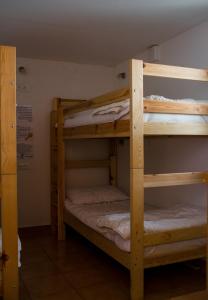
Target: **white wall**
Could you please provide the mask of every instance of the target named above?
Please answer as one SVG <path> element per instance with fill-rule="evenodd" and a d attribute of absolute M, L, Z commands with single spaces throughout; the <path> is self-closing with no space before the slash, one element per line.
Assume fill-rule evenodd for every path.
<path fill-rule="evenodd" d="M 195 170 L 208 170 L 208 161 L 207 157 L 208 145 L 208 139 L 199 137 L 186 139 L 178 137 L 165 138 L 147 138 L 145 144 L 145 156 L 146 172 L 163 172 L 170 171 L 174 172 L 178 171 Z M 161 58 L 160 63 L 191 67 L 204 68 L 208 68 L 208 21 L 160 45 L 161 53 Z M 145 80 L 144 88 L 145 90 L 145 95 L 157 94 L 169 97 L 178 98 L 189 97 L 197 99 L 208 99 L 208 83 L 200 83 L 188 81 L 184 81 L 164 79 L 149 78 Z M 195 204 L 204 196 L 205 190 L 200 187 L 188 187 L 183 189 L 183 193 L 181 193 L 181 188 L 158 189 L 153 192 L 149 190 L 147 193 L 147 200 L 151 195 L 153 202 L 160 198 L 165 203 L 169 205 L 169 201 L 185 198 L 189 202 L 191 198 Z M 123 170 L 127 167 L 120 163 L 121 171 L 119 181 L 121 186 L 128 190 L 129 186 L 128 174 Z M 121 72 L 128 72 L 128 62 L 123 62 L 115 68 L 115 75 Z M 127 156 L 128 146 L 120 146 L 121 163 Z M 117 79 L 117 87 L 128 86 L 128 76 L 126 80 Z M 146 60 L 149 56 L 147 51 L 135 57 Z"/>
<path fill-rule="evenodd" d="M 31 167 L 27 170 L 20 170 L 18 174 L 19 202 L 19 226 L 26 226 L 44 225 L 50 223 L 50 120 L 50 112 L 53 98 L 58 96 L 72 98 L 85 98 L 92 97 L 110 90 L 114 89 L 113 69 L 102 66 L 81 65 L 72 63 L 56 62 L 30 59 L 18 58 L 17 62 L 17 66 L 23 65 L 26 69 L 26 74 L 17 73 L 17 86 L 21 87 L 26 86 L 26 90 L 19 88 L 17 91 L 17 104 L 27 104 L 32 105 L 33 110 L 34 132 L 34 156 L 31 162 Z"/>

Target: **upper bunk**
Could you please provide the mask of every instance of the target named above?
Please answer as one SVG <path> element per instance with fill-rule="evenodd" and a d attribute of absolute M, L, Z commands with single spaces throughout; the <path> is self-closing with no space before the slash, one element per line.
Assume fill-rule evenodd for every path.
<path fill-rule="evenodd" d="M 145 63 L 142 61 L 135 60 L 138 66 L 142 64 L 142 71 L 137 73 L 137 68 L 132 69 L 130 73 L 130 81 L 129 88 L 125 88 L 105 94 L 89 100 L 81 100 L 59 99 L 60 108 L 58 122 L 61 127 L 64 123 L 63 133 L 64 139 L 97 138 L 126 137 L 130 137 L 131 133 L 131 127 L 137 124 L 137 128 L 144 135 L 163 135 L 204 136 L 208 135 L 208 101 L 196 101 L 188 99 L 178 100 L 165 99 L 164 97 L 157 97 L 143 98 L 143 82 L 144 76 L 164 77 L 169 78 L 200 81 L 208 81 L 208 70 L 179 67 L 164 65 Z"/>

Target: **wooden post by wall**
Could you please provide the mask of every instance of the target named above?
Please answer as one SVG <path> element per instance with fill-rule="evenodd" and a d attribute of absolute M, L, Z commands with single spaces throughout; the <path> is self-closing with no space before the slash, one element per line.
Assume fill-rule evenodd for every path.
<path fill-rule="evenodd" d="M 1 206 L 1 216 L 2 238 L 2 253 L 6 255 L 8 259 L 3 264 L 3 300 L 18 300 L 18 244 L 17 221 L 17 182 L 16 159 L 16 49 L 12 47 L 8 47 L 0 46 L 0 156 Z"/>
<path fill-rule="evenodd" d="M 64 217 L 63 215 L 64 211 L 65 191 L 65 150 L 63 136 L 64 119 L 63 114 L 63 107 L 59 104 L 58 111 L 58 125 L 57 136 L 58 142 L 57 140 L 58 146 L 58 239 L 60 240 L 64 240 L 65 238 L 65 234 Z"/>
<path fill-rule="evenodd" d="M 143 119 L 143 61 L 131 60 L 130 63 L 130 109 L 131 115 L 130 126 L 130 197 L 131 219 L 131 260 L 130 264 L 131 268 L 131 300 L 143 300 L 144 294 L 144 245 L 144 237 L 143 239 L 144 231 L 144 148 L 143 142 L 144 138 L 143 132 L 144 128 Z"/>
<path fill-rule="evenodd" d="M 51 111 L 50 128 L 50 153 L 51 173 L 51 182 L 50 186 L 51 190 L 50 189 L 51 195 L 51 228 L 53 233 L 56 234 L 57 232 L 58 219 L 57 215 L 58 197 L 58 177 L 57 170 L 58 172 L 57 165 L 57 148 L 58 150 L 57 143 L 57 114 L 58 114 L 56 105 L 53 105 L 53 110 Z M 58 100 L 59 99 L 54 99 L 54 104 L 57 104 Z"/>

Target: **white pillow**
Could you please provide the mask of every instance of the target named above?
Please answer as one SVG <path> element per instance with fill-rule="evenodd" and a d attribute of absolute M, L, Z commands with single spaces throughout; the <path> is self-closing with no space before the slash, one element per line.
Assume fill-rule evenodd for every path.
<path fill-rule="evenodd" d="M 105 186 L 90 187 L 84 188 L 72 188 L 67 190 L 67 197 L 72 203 L 77 204 L 87 204 L 96 203 L 109 202 L 129 199 L 129 197 L 117 188 L 115 186 L 107 185 Z"/>

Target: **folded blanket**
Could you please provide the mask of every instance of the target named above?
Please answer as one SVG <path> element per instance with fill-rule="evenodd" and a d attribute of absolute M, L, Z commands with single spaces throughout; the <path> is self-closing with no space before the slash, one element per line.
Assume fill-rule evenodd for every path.
<path fill-rule="evenodd" d="M 145 212 L 144 219 L 144 233 L 164 232 L 168 230 L 171 230 L 183 228 L 189 228 L 195 226 L 200 226 L 206 223 L 206 217 L 202 210 L 197 208 L 190 208 L 181 207 L 173 209 L 155 209 Z M 101 228 L 107 228 L 114 231 L 121 236 L 124 240 L 129 240 L 131 231 L 130 228 L 130 213 L 128 212 L 126 213 L 121 213 L 109 214 L 99 217 L 97 221 L 97 226 Z"/>
<path fill-rule="evenodd" d="M 97 220 L 97 226 L 100 227 L 104 228 L 108 228 L 119 234 L 122 238 L 128 240 L 130 237 L 130 214 L 128 213 L 115 213 L 117 214 L 113 214 L 102 216 Z"/>
<path fill-rule="evenodd" d="M 124 114 L 128 113 L 129 109 L 129 99 L 127 99 L 120 102 L 114 103 L 100 107 L 92 111 L 92 116 L 97 116 L 113 114 L 113 115 L 117 115 L 118 118 L 122 117 Z"/>

